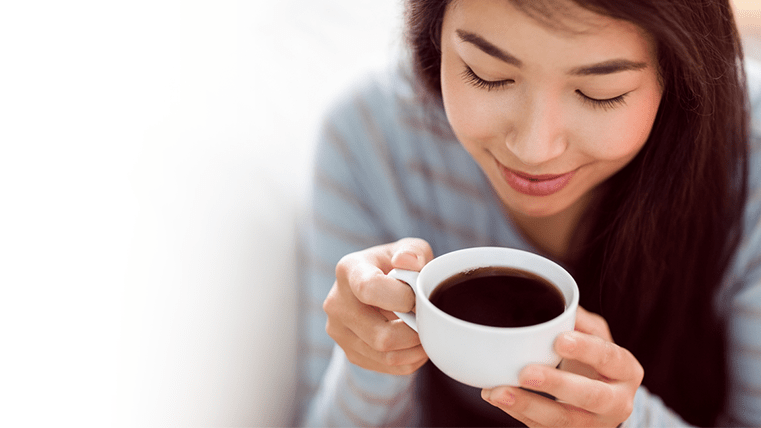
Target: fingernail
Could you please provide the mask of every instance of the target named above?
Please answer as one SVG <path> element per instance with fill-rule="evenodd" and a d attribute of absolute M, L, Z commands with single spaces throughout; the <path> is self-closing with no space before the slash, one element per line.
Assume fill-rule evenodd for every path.
<path fill-rule="evenodd" d="M 418 257 L 416 253 L 410 250 L 404 250 L 399 253 L 402 255 L 403 255 L 414 258 L 416 261 Z"/>
<path fill-rule="evenodd" d="M 415 262 L 417 262 L 418 258 L 417 254 L 415 252 L 408 250 L 401 250 L 394 254 L 391 261 L 395 263 L 398 262 L 400 257 L 405 257 L 410 258 Z"/>
<path fill-rule="evenodd" d="M 509 406 L 514 404 L 515 402 L 515 395 L 511 393 L 506 393 L 505 395 L 497 400 L 498 403 L 502 405 Z"/>
<path fill-rule="evenodd" d="M 535 368 L 527 368 L 523 375 L 526 377 L 521 380 L 521 384 L 527 386 L 533 387 L 535 388 L 540 386 L 543 382 L 545 378 L 543 373 L 539 370 Z"/>
<path fill-rule="evenodd" d="M 566 352 L 572 352 L 576 349 L 577 343 L 576 339 L 572 334 L 566 333 L 563 337 L 563 347 Z"/>

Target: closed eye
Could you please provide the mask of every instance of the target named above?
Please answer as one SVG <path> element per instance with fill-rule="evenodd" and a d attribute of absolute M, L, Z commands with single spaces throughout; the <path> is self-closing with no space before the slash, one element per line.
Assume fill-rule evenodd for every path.
<path fill-rule="evenodd" d="M 606 111 L 622 105 L 626 105 L 625 98 L 627 94 L 628 96 L 628 92 L 613 98 L 605 99 L 598 99 L 592 98 L 586 95 L 579 90 L 576 90 L 576 92 L 581 98 L 583 102 L 591 104 L 595 108 L 601 108 Z"/>
<path fill-rule="evenodd" d="M 469 66 L 465 65 L 465 69 L 462 74 L 463 79 L 468 83 L 480 89 L 484 89 L 488 91 L 500 89 L 514 83 L 514 80 L 510 79 L 501 80 L 497 81 L 491 81 L 483 79 L 476 74 Z"/>

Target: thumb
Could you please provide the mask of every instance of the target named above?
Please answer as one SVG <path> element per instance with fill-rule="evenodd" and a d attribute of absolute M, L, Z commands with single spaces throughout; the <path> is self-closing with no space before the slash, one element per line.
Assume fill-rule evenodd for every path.
<path fill-rule="evenodd" d="M 431 248 L 427 241 L 419 238 L 403 238 L 395 243 L 394 250 L 391 260 L 393 268 L 416 271 L 420 271 L 424 265 L 433 259 L 433 253 Z"/>

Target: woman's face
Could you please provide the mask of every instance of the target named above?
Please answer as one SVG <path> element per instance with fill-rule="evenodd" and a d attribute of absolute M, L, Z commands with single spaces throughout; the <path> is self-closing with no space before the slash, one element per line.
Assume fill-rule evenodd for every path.
<path fill-rule="evenodd" d="M 444 106 L 451 125 L 460 142 L 480 165 L 509 211 L 522 216 L 541 217 L 561 214 L 576 203 L 584 204 L 596 186 L 624 167 L 643 147 L 651 130 L 662 95 L 653 44 L 645 33 L 632 24 L 595 14 L 571 3 L 563 3 L 568 9 L 553 17 L 554 27 L 544 25 L 513 7 L 509 1 L 467 0 L 450 3 L 443 20 L 441 77 Z"/>

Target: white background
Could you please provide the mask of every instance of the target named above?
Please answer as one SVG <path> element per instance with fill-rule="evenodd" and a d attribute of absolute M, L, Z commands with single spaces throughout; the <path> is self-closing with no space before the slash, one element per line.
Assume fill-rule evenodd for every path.
<path fill-rule="evenodd" d="M 44 426 L 240 426 L 289 424 L 294 375 L 294 221 L 304 200 L 314 129 L 325 105 L 353 77 L 388 54 L 399 39 L 400 2 L 396 0 L 148 1 L 0 2 L 0 374 L 0 427 Z"/>
<path fill-rule="evenodd" d="M 401 0 L 292 0 L 214 1 L 170 0 L 96 1 L 2 1 L 0 13 L 0 426 L 130 427 L 157 426 L 287 426 L 291 416 L 295 350 L 294 223 L 303 205 L 314 131 L 324 106 L 346 82 L 385 58 L 400 40 Z M 761 19 L 755 2 L 737 1 L 745 10 L 741 20 L 750 33 L 761 33 L 754 24 Z"/>

